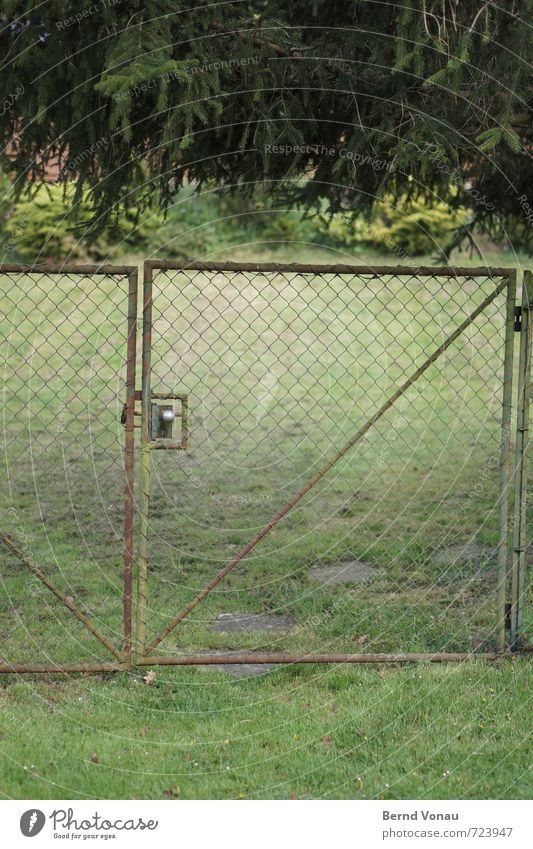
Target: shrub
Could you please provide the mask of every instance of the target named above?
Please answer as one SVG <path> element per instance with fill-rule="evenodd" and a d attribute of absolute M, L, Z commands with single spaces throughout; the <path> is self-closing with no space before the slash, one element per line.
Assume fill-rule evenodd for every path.
<path fill-rule="evenodd" d="M 258 197 L 246 198 L 208 190 L 197 195 L 191 185 L 180 191 L 179 199 L 164 216 L 150 208 L 137 217 L 137 210 L 122 211 L 110 230 L 94 244 L 87 246 L 83 241 L 84 223 L 92 213 L 86 198 L 81 201 L 75 217 L 71 208 L 73 188 L 69 186 L 65 197 L 63 185 L 51 184 L 41 186 L 31 199 L 25 196 L 14 205 L 10 199 L 10 184 L 0 173 L 0 232 L 5 252 L 12 257 L 26 261 L 61 260 L 68 256 L 74 260 L 90 257 L 99 261 L 116 252 L 130 251 L 147 252 L 173 259 L 198 258 L 231 246 L 252 242 L 268 242 L 273 249 L 277 243 L 298 242 L 323 242 L 349 249 L 353 254 L 366 248 L 393 253 L 405 258 L 435 252 L 449 241 L 452 231 L 466 220 L 466 213 L 453 214 L 443 202 L 429 209 L 421 202 L 412 202 L 407 209 L 398 209 L 385 202 L 377 209 L 370 222 L 354 218 L 348 213 L 339 213 L 326 223 L 319 216 L 306 220 L 298 210 L 276 209 L 271 200 Z"/>
<path fill-rule="evenodd" d="M 68 216 L 70 210 L 68 201 L 63 198 L 63 187 L 58 185 L 48 185 L 40 187 L 32 197 L 23 197 L 16 203 L 7 223 L 8 235 L 7 250 L 21 260 L 34 261 L 59 260 L 68 256 L 77 259 L 86 255 L 86 250 L 77 243 L 78 239 L 72 231 L 72 223 Z"/>
<path fill-rule="evenodd" d="M 149 249 L 169 258 L 183 259 L 200 257 L 231 246 L 250 242 L 265 241 L 270 243 L 300 241 L 315 241 L 319 236 L 317 224 L 310 220 L 304 220 L 301 213 L 295 210 L 277 209 L 257 197 L 244 198 L 226 193 L 207 190 L 197 195 L 192 187 L 187 187 L 179 194 L 179 201 L 168 210 L 164 221 L 150 230 Z"/>
<path fill-rule="evenodd" d="M 393 251 L 403 257 L 434 253 L 443 248 L 451 238 L 452 231 L 467 220 L 466 211 L 452 212 L 445 203 L 438 203 L 432 208 L 427 207 L 420 201 L 411 202 L 408 208 L 403 209 L 384 203 L 375 212 L 371 221 L 353 220 L 349 214 L 341 214 L 334 216 L 324 229 L 325 235 L 334 242 L 352 248 L 359 246 L 368 246 L 380 251 Z"/>
<path fill-rule="evenodd" d="M 106 256 L 117 245 L 142 250 L 147 244 L 149 224 L 135 224 L 136 209 L 121 213 L 111 230 L 95 244 L 86 245 L 84 241 L 84 222 L 91 216 L 91 205 L 85 197 L 74 211 L 72 207 L 74 188 L 69 186 L 65 192 L 62 184 L 42 184 L 31 197 L 25 196 L 12 203 L 9 179 L 0 175 L 0 228 L 4 251 L 11 257 L 25 261 L 58 261 L 68 257 L 73 260 L 85 259 L 89 256 L 98 260 Z"/>
<path fill-rule="evenodd" d="M 185 259 L 198 257 L 216 250 L 232 238 L 232 226 L 225 221 L 219 196 L 209 192 L 199 195 L 194 194 L 192 187 L 187 187 L 180 193 L 176 202 L 167 211 L 164 219 L 155 217 L 150 225 L 147 243 L 149 251 L 171 259 Z"/>

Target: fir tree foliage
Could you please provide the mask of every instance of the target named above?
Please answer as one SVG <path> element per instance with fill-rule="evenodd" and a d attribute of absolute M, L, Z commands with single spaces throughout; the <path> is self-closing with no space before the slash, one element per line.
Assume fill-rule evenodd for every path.
<path fill-rule="evenodd" d="M 378 3 L 373 0 L 243 0 L 223 3 L 205 0 L 100 0 L 31 2 L 4 0 L 0 17 L 0 43 L 3 62 L 0 124 L 4 149 L 1 166 L 12 173 L 17 191 L 26 191 L 43 180 L 52 163 L 60 162 L 62 181 L 75 181 L 78 202 L 89 191 L 94 210 L 93 233 L 106 226 L 128 206 L 140 210 L 155 199 L 164 207 L 188 181 L 252 195 L 258 184 L 291 203 L 321 209 L 325 198 L 332 210 L 345 209 L 355 216 L 369 216 L 377 197 L 469 208 L 472 222 L 494 236 L 516 229 L 524 246 L 533 249 L 532 227 L 514 226 L 523 222 L 532 183 L 531 64 L 533 51 L 530 25 L 533 0 L 484 3 L 471 0 L 433 0 Z"/>

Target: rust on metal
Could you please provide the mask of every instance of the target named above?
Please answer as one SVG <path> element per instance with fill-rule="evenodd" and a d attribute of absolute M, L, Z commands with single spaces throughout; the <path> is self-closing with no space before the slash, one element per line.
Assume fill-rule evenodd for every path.
<path fill-rule="evenodd" d="M 186 395 L 182 398 L 181 417 L 181 441 L 180 445 L 182 451 L 188 451 L 189 428 L 189 408 L 188 395 Z"/>
<path fill-rule="evenodd" d="M 165 400 L 163 399 L 174 400 L 179 400 L 182 402 L 187 401 L 188 395 L 184 393 L 159 393 L 151 392 L 151 398 Z"/>
<path fill-rule="evenodd" d="M 331 469 L 370 429 L 396 402 L 437 359 L 464 331 L 509 284 L 505 278 L 456 329 L 397 389 L 345 444 L 278 512 L 180 612 L 172 620 L 148 645 L 146 651 L 148 653 L 158 646 L 192 611 L 257 545 Z M 150 301 L 152 296 L 150 290 Z"/>
<path fill-rule="evenodd" d="M 529 400 L 531 389 L 530 365 L 533 330 L 530 309 L 533 296 L 533 276 L 526 271 L 520 322 L 520 349 L 516 454 L 516 468 L 509 470 L 510 426 L 512 408 L 513 342 L 516 270 L 507 268 L 472 268 L 413 266 L 326 265 L 235 262 L 170 262 L 154 260 L 144 263 L 142 354 L 142 390 L 136 390 L 138 268 L 103 264 L 0 264 L 0 274 L 100 275 L 128 278 L 128 293 L 125 403 L 121 420 L 125 427 L 124 464 L 123 571 L 123 650 L 117 648 L 73 601 L 50 581 L 44 570 L 34 564 L 9 536 L 0 532 L 0 540 L 58 599 L 115 658 L 105 663 L 10 663 L 0 660 L 0 673 L 33 674 L 94 674 L 150 666 L 193 666 L 265 664 L 390 664 L 467 662 L 471 660 L 495 661 L 514 656 L 512 651 L 532 652 L 522 632 L 526 540 L 525 536 Z M 494 290 L 392 394 L 359 428 L 345 444 L 195 596 L 149 644 L 146 639 L 147 581 L 148 575 L 151 450 L 187 450 L 189 430 L 189 395 L 185 393 L 151 393 L 153 272 L 157 270 L 230 274 L 332 275 L 359 278 L 366 287 L 369 278 L 381 278 L 385 287 L 390 277 L 466 278 L 469 282 L 479 276 L 494 280 Z M 505 288 L 507 297 L 501 432 L 497 609 L 496 652 L 372 653 L 237 653 L 154 656 L 152 652 L 255 547 L 339 461 L 397 401 Z M 160 399 L 178 399 L 181 403 L 181 437 L 152 441 L 150 431 L 151 402 Z M 140 486 L 139 499 L 139 547 L 136 575 L 137 598 L 134 611 L 134 497 L 136 416 L 141 416 Z M 514 515 L 509 522 L 508 503 L 509 483 L 514 474 Z M 505 616 L 511 621 L 511 650 L 505 646 Z M 508 537 L 511 530 L 514 537 L 511 562 L 508 557 Z M 141 401 L 141 413 L 135 410 L 136 401 Z"/>
<path fill-rule="evenodd" d="M 94 674 L 124 670 L 127 667 L 123 664 L 109 662 L 100 664 L 85 663 L 30 664 L 22 664 L 18 663 L 14 664 L 0 663 L 0 674 L 57 674 L 84 673 Z"/>
<path fill-rule="evenodd" d="M 282 654 L 161 656 L 157 657 L 138 657 L 136 663 L 138 667 L 156 666 L 260 665 L 331 664 L 363 665 L 370 664 L 451 663 L 477 661 L 492 662 L 515 658 L 512 652 L 500 653 L 493 652 L 477 653 L 442 653 L 398 654 L 318 654 L 296 655 Z M 108 662 L 96 664 L 89 663 L 25 664 L 14 664 L 0 663 L 0 674 L 72 674 L 76 673 L 99 674 L 124 670 L 128 668 L 126 664 Z M 524 651 L 533 650 L 527 646 Z"/>
<path fill-rule="evenodd" d="M 511 443 L 512 396 L 513 380 L 513 363 L 515 320 L 514 316 L 516 295 L 516 273 L 510 276 L 506 294 L 506 313 L 504 347 L 504 364 L 502 402 L 500 459 L 499 470 L 499 524 L 498 559 L 496 595 L 496 646 L 499 651 L 503 651 L 505 647 L 505 616 L 507 583 L 508 557 L 510 474 L 509 466 Z"/>
<path fill-rule="evenodd" d="M 134 375 L 136 354 L 137 286 L 138 268 L 128 265 L 90 264 L 0 263 L 0 274 L 36 275 L 60 279 L 68 275 L 86 278 L 77 285 L 81 293 L 86 295 L 98 310 L 98 304 L 91 299 L 90 278 L 103 276 L 111 278 L 110 295 L 116 292 L 118 297 L 122 296 L 124 277 L 128 278 L 127 340 L 126 367 L 126 402 L 124 407 L 125 445 L 123 464 L 125 477 L 122 551 L 123 559 L 123 649 L 114 645 L 79 607 L 47 577 L 46 571 L 38 566 L 20 549 L 10 536 L 0 532 L 0 540 L 37 579 L 43 583 L 56 597 L 105 648 L 117 661 L 112 663 L 68 664 L 50 662 L 46 664 L 8 663 L 4 658 L 0 664 L 0 672 L 59 671 L 90 671 L 95 672 L 130 667 L 132 610 L 131 578 L 133 567 L 133 531 L 134 429 L 135 379 Z M 99 282 L 93 281 L 91 286 L 100 286 Z M 32 302 L 37 309 L 39 304 Z"/>
<path fill-rule="evenodd" d="M 151 392 L 152 305 L 152 270 L 145 265 L 143 276 L 142 360 L 141 417 L 141 452 L 139 512 L 139 542 L 137 572 L 136 645 L 135 656 L 144 653 L 144 648 L 146 625 L 147 583 L 149 533 L 150 465 L 150 422 L 152 397 Z"/>
<path fill-rule="evenodd" d="M 137 266 L 123 266 L 104 264 L 79 264 L 74 265 L 70 264 L 0 264 L 0 273 L 14 273 L 29 274 L 33 273 L 48 274 L 98 275 L 113 276 L 129 276 L 137 273 Z"/>
<path fill-rule="evenodd" d="M 284 654 L 224 654 L 139 657 L 137 661 L 138 666 L 167 665 L 184 665 L 191 666 L 214 665 L 297 664 L 313 663 L 338 664 L 372 664 L 377 663 L 396 664 L 426 662 L 435 663 L 462 662 L 477 660 L 495 661 L 505 657 L 513 657 L 512 653 L 487 652 L 483 653 L 453 652 L 441 652 L 437 653 L 415 653 L 307 654 L 294 655 Z"/>
<path fill-rule="evenodd" d="M 136 339 L 138 276 L 136 270 L 129 275 L 128 311 L 127 361 L 126 366 L 126 400 L 124 408 L 125 430 L 125 447 L 124 468 L 125 478 L 124 501 L 124 527 L 123 618 L 124 636 L 123 649 L 130 662 L 132 646 L 132 579 L 133 557 L 134 509 L 135 444 L 134 430 L 136 370 Z"/>
<path fill-rule="evenodd" d="M 151 270 L 161 270 L 221 272 L 289 273 L 324 274 L 352 274 L 356 276 L 383 276 L 400 275 L 446 277 L 472 277 L 482 275 L 489 277 L 509 278 L 514 272 L 513 268 L 485 267 L 466 268 L 447 266 L 442 267 L 401 265 L 397 266 L 361 266 L 346 264 L 322 264 L 318 265 L 294 263 L 287 264 L 242 262 L 192 262 L 188 261 L 178 262 L 155 260 L 145 261 L 145 268 Z"/>
<path fill-rule="evenodd" d="M 522 313 L 520 343 L 518 388 L 518 410 L 516 426 L 516 454 L 514 467 L 515 483 L 513 546 L 511 565 L 511 647 L 514 652 L 520 650 L 525 640 L 523 632 L 523 611 L 525 584 L 526 562 L 526 530 L 527 508 L 529 425 L 531 390 L 531 360 L 533 340 L 533 274 L 529 271 L 525 271 L 522 286 Z"/>
<path fill-rule="evenodd" d="M 123 661 L 123 655 L 101 632 L 81 610 L 60 590 L 50 581 L 42 570 L 28 559 L 18 548 L 8 536 L 0 532 L 0 540 L 23 564 L 33 575 L 39 579 L 86 628 L 108 651 L 116 657 L 119 661 Z"/>

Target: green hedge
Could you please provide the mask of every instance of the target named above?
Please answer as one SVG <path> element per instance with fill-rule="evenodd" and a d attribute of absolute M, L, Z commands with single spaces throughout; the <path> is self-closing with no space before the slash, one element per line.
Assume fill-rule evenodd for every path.
<path fill-rule="evenodd" d="M 61 260 L 67 257 L 73 260 L 90 258 L 103 259 L 115 245 L 122 243 L 130 249 L 144 249 L 147 244 L 145 227 L 135 225 L 132 211 L 127 218 L 123 213 L 106 237 L 96 244 L 88 246 L 84 241 L 84 221 L 90 216 L 90 207 L 86 199 L 73 206 L 73 190 L 69 186 L 65 194 L 64 186 L 57 184 L 47 184 L 40 186 L 32 196 L 25 196 L 15 203 L 11 200 L 10 184 L 4 179 L 0 184 L 0 226 L 4 256 L 25 261 L 37 261 Z"/>
<path fill-rule="evenodd" d="M 327 222 L 319 216 L 306 219 L 296 210 L 277 209 L 268 201 L 257 198 L 245 200 L 214 191 L 194 192 L 192 187 L 185 188 L 165 216 L 150 210 L 144 212 L 136 224 L 134 210 L 126 217 L 123 213 L 107 236 L 89 247 L 83 242 L 84 230 L 83 221 L 89 218 L 90 210 L 86 199 L 82 200 L 74 217 L 72 190 L 68 189 L 65 197 L 63 186 L 53 184 L 41 186 L 32 198 L 25 197 L 14 204 L 9 198 L 9 184 L 0 174 L 0 226 L 4 256 L 25 261 L 93 258 L 100 260 L 113 253 L 142 251 L 169 258 L 196 258 L 209 255 L 214 257 L 219 250 L 250 243 L 267 245 L 272 249 L 279 243 L 295 242 L 332 245 L 356 253 L 368 248 L 404 258 L 437 253 L 449 241 L 453 229 L 467 220 L 464 213 L 452 214 L 444 203 L 438 203 L 430 210 L 418 201 L 401 210 L 384 201 L 369 223 L 355 218 L 346 213 L 339 213 Z"/>
<path fill-rule="evenodd" d="M 431 210 L 419 202 L 413 202 L 406 208 L 395 207 L 385 201 L 379 206 L 370 222 L 355 220 L 347 214 L 335 216 L 324 228 L 324 234 L 331 239 L 333 243 L 342 245 L 350 249 L 355 249 L 367 246 L 384 253 L 394 253 L 402 258 L 438 253 L 450 240 L 453 230 L 467 221 L 467 212 L 452 213 L 445 203 L 437 203 Z"/>

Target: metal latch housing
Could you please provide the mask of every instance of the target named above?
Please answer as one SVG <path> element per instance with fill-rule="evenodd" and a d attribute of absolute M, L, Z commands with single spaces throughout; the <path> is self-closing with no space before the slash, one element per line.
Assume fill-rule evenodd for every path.
<path fill-rule="evenodd" d="M 149 440 L 153 448 L 167 450 L 187 450 L 188 440 L 188 394 L 178 393 L 152 393 L 151 397 L 157 401 L 151 403 L 149 426 Z M 180 409 L 176 410 L 172 404 L 162 404 L 157 402 L 177 399 L 180 403 Z M 176 438 L 175 425 L 177 419 L 180 419 L 179 439 Z"/>

